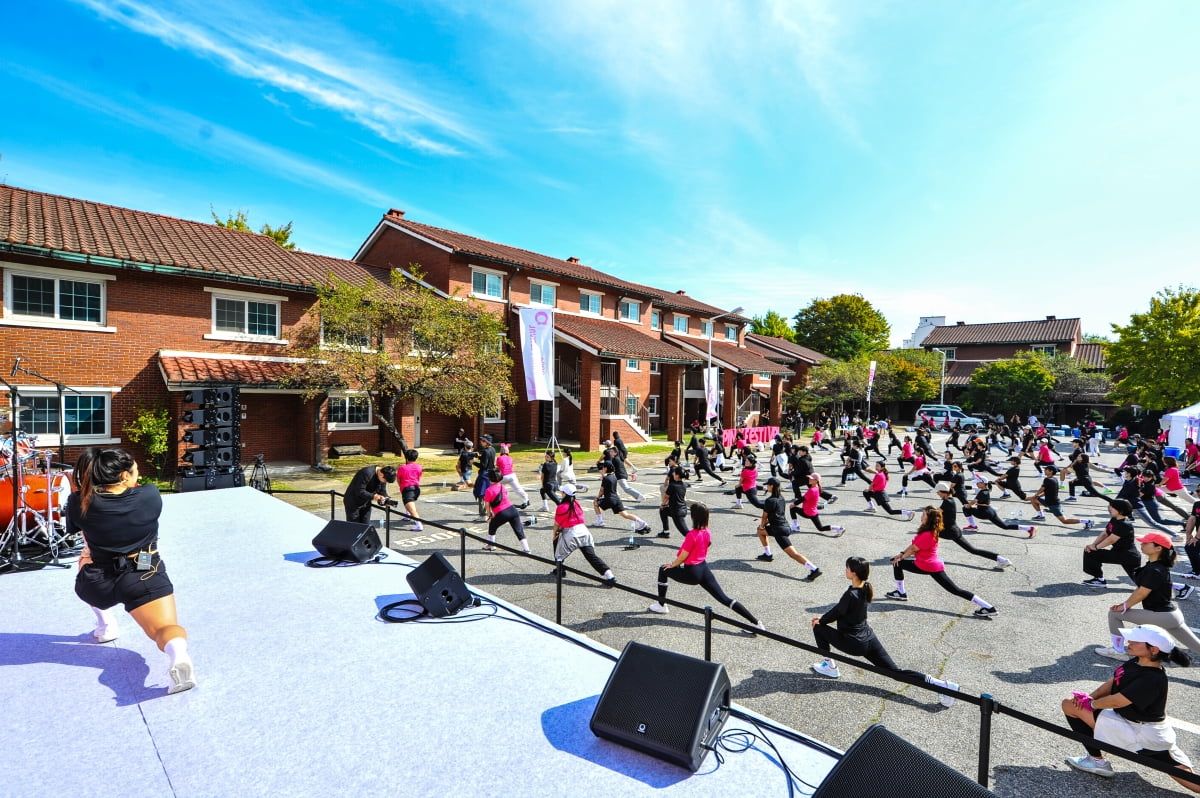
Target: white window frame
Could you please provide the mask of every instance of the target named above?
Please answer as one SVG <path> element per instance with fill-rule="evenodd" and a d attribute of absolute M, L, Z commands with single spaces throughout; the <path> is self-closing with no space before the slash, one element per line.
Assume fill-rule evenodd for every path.
<path fill-rule="evenodd" d="M 121 391 L 121 387 L 117 386 L 95 387 L 91 386 L 70 386 L 72 391 L 78 393 L 65 392 L 58 408 L 60 415 L 65 414 L 64 406 L 67 398 L 79 395 L 86 396 L 103 396 L 105 400 L 105 432 L 98 435 L 65 434 L 65 443 L 56 432 L 36 434 L 38 447 L 48 448 L 62 445 L 73 446 L 110 445 L 122 443 L 122 438 L 113 436 L 113 396 Z M 17 386 L 22 397 L 57 398 L 57 393 L 53 386 L 30 386 Z M 8 403 L 8 392 L 0 394 L 0 401 Z"/>
<path fill-rule="evenodd" d="M 701 320 L 701 337 L 708 338 L 713 338 L 714 326 L 713 322 L 708 320 Z"/>
<path fill-rule="evenodd" d="M 640 373 L 640 360 L 635 358 L 626 358 L 625 363 L 626 363 L 625 370 L 628 372 L 635 372 Z"/>
<path fill-rule="evenodd" d="M 211 294 L 210 309 L 210 322 L 212 332 L 203 336 L 204 340 L 215 340 L 266 343 L 278 345 L 286 345 L 290 342 L 282 336 L 282 303 L 287 302 L 289 297 L 283 296 L 241 291 L 218 287 L 205 286 L 203 290 Z M 217 330 L 217 302 L 222 299 L 226 300 L 272 304 L 276 304 L 276 334 L 272 336 L 256 335 Z"/>
<path fill-rule="evenodd" d="M 4 294 L 3 313 L 0 319 L 0 325 L 115 333 L 118 328 L 107 325 L 107 282 L 117 279 L 114 275 L 110 275 L 5 262 L 0 262 L 4 272 Z M 56 300 L 58 293 L 58 281 L 63 280 L 100 283 L 100 323 L 36 316 L 20 315 L 14 312 L 12 278 L 15 274 L 40 279 L 52 279 L 56 281 Z"/>
<path fill-rule="evenodd" d="M 690 317 L 679 313 L 674 313 L 672 321 L 672 331 L 678 333 L 688 334 L 690 323 Z M 685 328 L 681 330 L 678 325 L 681 320 Z"/>
<path fill-rule="evenodd" d="M 731 341 L 737 341 L 738 337 L 738 327 L 735 325 L 725 325 L 725 339 Z"/>
<path fill-rule="evenodd" d="M 1038 354 L 1042 354 L 1052 356 L 1057 354 L 1057 346 L 1054 344 L 1039 344 L 1030 346 L 1030 351 Z"/>
<path fill-rule="evenodd" d="M 649 363 L 649 374 L 661 374 L 661 362 L 652 360 Z"/>
<path fill-rule="evenodd" d="M 647 399 L 648 416 L 656 419 L 659 415 L 659 395 L 650 395 Z"/>
<path fill-rule="evenodd" d="M 330 404 L 329 413 L 329 420 L 327 426 L 330 431 L 345 430 L 364 430 L 375 429 L 377 425 L 374 418 L 374 414 L 369 395 L 364 392 L 344 391 L 330 392 L 329 399 Z M 348 403 L 352 399 L 367 399 L 368 423 L 353 423 L 332 421 L 332 403 L 336 401 L 344 401 Z"/>
<path fill-rule="evenodd" d="M 503 405 L 494 410 L 489 410 L 484 412 L 482 422 L 485 424 L 492 424 L 501 423 L 504 421 L 503 410 Z"/>
<path fill-rule="evenodd" d="M 941 347 L 941 348 L 945 355 L 945 359 L 948 361 L 956 360 L 957 347 Z"/>
<path fill-rule="evenodd" d="M 603 293 L 584 290 L 580 289 L 580 314 L 592 316 L 601 316 L 603 312 Z M 584 296 L 589 297 L 596 297 L 597 305 L 597 310 L 585 309 L 582 304 Z"/>
<path fill-rule="evenodd" d="M 505 281 L 509 276 L 503 271 L 472 265 L 470 267 L 471 273 L 470 296 L 485 301 L 506 303 L 505 292 Z M 474 286 L 476 274 L 480 274 L 485 275 L 485 290 L 486 288 L 486 276 L 493 276 L 499 278 L 499 295 L 494 296 L 490 294 L 476 292 Z"/>
<path fill-rule="evenodd" d="M 622 298 L 618 303 L 617 316 L 619 320 L 634 323 L 640 324 L 641 301 L 627 298 Z M 634 312 L 631 316 L 626 314 L 626 308 L 632 308 Z"/>
<path fill-rule="evenodd" d="M 661 319 L 662 313 L 660 310 L 651 310 L 650 317 L 650 326 L 652 330 L 662 330 L 662 323 Z"/>
<path fill-rule="evenodd" d="M 530 279 L 529 284 L 529 301 L 531 305 L 542 307 L 556 308 L 558 295 L 557 291 L 558 285 L 557 283 L 541 280 Z M 554 295 L 554 301 L 550 303 L 534 299 L 533 294 L 534 286 L 538 286 L 541 290 L 550 289 Z"/>

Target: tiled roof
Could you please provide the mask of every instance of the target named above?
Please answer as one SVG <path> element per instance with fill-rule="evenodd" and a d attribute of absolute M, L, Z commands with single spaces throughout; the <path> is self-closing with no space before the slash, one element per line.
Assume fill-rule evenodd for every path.
<path fill-rule="evenodd" d="M 747 343 L 755 343 L 768 350 L 772 351 L 773 355 L 767 356 L 774 359 L 781 354 L 811 363 L 816 363 L 831 360 L 829 356 L 782 338 L 777 337 L 765 336 L 749 333 L 746 337 Z"/>
<path fill-rule="evenodd" d="M 971 375 L 979 368 L 986 365 L 987 361 L 958 360 L 949 360 L 946 365 L 945 380 L 946 386 L 964 386 L 969 383 Z"/>
<path fill-rule="evenodd" d="M 1081 329 L 1079 318 L 1059 319 L 1051 317 L 1044 320 L 997 323 L 948 325 L 935 327 L 920 345 L 926 348 L 932 347 L 983 344 L 1028 344 L 1070 342 L 1077 340 Z"/>
<path fill-rule="evenodd" d="M 555 313 L 555 328 L 604 354 L 659 361 L 695 363 L 700 361 L 695 356 L 653 335 L 642 332 L 637 326 L 625 322 Z"/>
<path fill-rule="evenodd" d="M 741 372 L 758 372 L 776 375 L 791 375 L 791 371 L 749 349 L 729 343 L 712 340 L 712 354 L 714 361 L 719 361 Z M 708 339 L 693 339 L 667 334 L 664 339 L 682 347 L 687 351 L 693 352 L 702 360 L 706 360 L 708 352 Z"/>
<path fill-rule="evenodd" d="M 169 388 L 176 388 L 219 383 L 259 387 L 279 386 L 289 374 L 294 366 L 294 361 L 259 359 L 242 357 L 230 358 L 218 354 L 159 351 L 159 367 Z"/>
<path fill-rule="evenodd" d="M 1076 347 L 1075 356 L 1077 360 L 1081 361 L 1085 368 L 1100 369 L 1106 369 L 1106 353 L 1104 345 L 1099 343 L 1081 343 Z"/>
<path fill-rule="evenodd" d="M 0 248 L 107 266 L 141 266 L 163 271 L 178 270 L 247 282 L 266 283 L 308 290 L 326 282 L 329 272 L 356 284 L 366 279 L 387 283 L 387 270 L 345 260 L 279 248 L 270 237 L 207 224 L 4 185 L 0 187 Z"/>

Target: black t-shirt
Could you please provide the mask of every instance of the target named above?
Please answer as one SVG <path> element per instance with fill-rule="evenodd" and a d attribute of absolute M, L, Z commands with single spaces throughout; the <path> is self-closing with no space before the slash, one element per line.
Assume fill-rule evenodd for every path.
<path fill-rule="evenodd" d="M 1004 481 L 1005 485 L 1011 488 L 1015 486 L 1019 488 L 1020 486 L 1019 478 L 1021 469 L 1019 465 L 1014 465 L 1007 470 L 1005 474 Z"/>
<path fill-rule="evenodd" d="M 157 539 L 158 521 L 162 507 L 161 496 L 156 485 L 148 484 L 130 488 L 118 494 L 108 494 L 94 491 L 87 513 L 82 514 L 80 494 L 76 491 L 67 498 L 67 532 L 71 534 L 81 531 L 92 553 L 129 554 L 147 547 Z"/>
<path fill-rule="evenodd" d="M 1113 518 L 1106 527 L 1106 533 L 1115 535 L 1119 538 L 1111 547 L 1113 551 L 1131 552 L 1137 555 L 1137 550 L 1135 546 L 1135 536 L 1133 524 L 1126 519 Z"/>
<path fill-rule="evenodd" d="M 768 497 L 763 502 L 763 510 L 767 517 L 767 521 L 768 527 L 774 530 L 785 531 L 788 529 L 787 515 L 786 516 L 787 503 L 785 499 L 781 497 Z"/>
<path fill-rule="evenodd" d="M 872 638 L 873 633 L 867 622 L 868 603 L 865 594 L 865 588 L 856 588 L 851 586 L 842 595 L 838 604 L 821 616 L 819 623 L 823 625 L 835 623 L 838 630 L 848 636 L 861 640 Z"/>
<path fill-rule="evenodd" d="M 1170 570 L 1160 563 L 1156 561 L 1150 562 L 1135 571 L 1135 582 L 1137 586 L 1148 589 L 1151 593 L 1142 601 L 1142 608 L 1149 611 L 1160 612 L 1169 612 L 1175 609 L 1173 601 L 1173 590 Z"/>
<path fill-rule="evenodd" d="M 1089 457 L 1084 451 L 1078 451 L 1073 459 L 1072 467 L 1077 477 L 1086 479 L 1089 475 Z"/>
<path fill-rule="evenodd" d="M 464 473 L 471 468 L 474 457 L 474 453 L 470 450 L 462 449 L 458 456 L 458 462 L 460 473 Z"/>
<path fill-rule="evenodd" d="M 1164 722 L 1168 688 L 1168 681 L 1164 668 L 1143 666 L 1134 658 L 1119 666 L 1114 672 L 1112 694 L 1124 696 L 1132 702 L 1129 706 L 1114 709 L 1116 713 L 1127 720 L 1134 722 Z"/>
<path fill-rule="evenodd" d="M 605 474 L 601 480 L 599 492 L 599 498 L 615 498 L 617 495 L 617 476 L 610 472 Z"/>
<path fill-rule="evenodd" d="M 1157 486 L 1155 481 L 1150 479 L 1139 480 L 1139 497 L 1143 500 L 1143 505 L 1147 502 L 1153 502 L 1157 503 Z"/>
<path fill-rule="evenodd" d="M 1043 492 L 1042 501 L 1047 504 L 1059 504 L 1059 483 L 1057 475 L 1051 477 L 1045 477 L 1042 484 L 1043 488 Z"/>
<path fill-rule="evenodd" d="M 1196 518 L 1199 523 L 1200 521 L 1200 501 L 1196 501 L 1193 505 L 1191 512 L 1192 516 Z"/>
<path fill-rule="evenodd" d="M 496 453 L 494 447 L 490 446 L 481 447 L 476 454 L 477 463 L 481 474 L 495 468 L 496 458 Z"/>
<path fill-rule="evenodd" d="M 687 488 L 687 484 L 682 481 L 678 481 L 672 479 L 667 482 L 665 490 L 668 513 L 672 515 L 683 515 L 687 512 L 687 507 L 685 499 Z"/>
<path fill-rule="evenodd" d="M 940 508 L 942 512 L 944 529 L 949 530 L 957 528 L 957 507 L 952 498 L 947 498 L 941 501 Z"/>
<path fill-rule="evenodd" d="M 361 507 L 371 502 L 375 495 L 387 496 L 386 482 L 380 478 L 377 472 L 377 467 L 372 465 L 358 470 L 347 487 L 343 500 L 349 506 Z"/>
<path fill-rule="evenodd" d="M 542 464 L 539 469 L 541 476 L 541 481 L 544 486 L 557 486 L 558 482 L 558 475 L 559 467 L 557 462 L 549 461 Z"/>
<path fill-rule="evenodd" d="M 984 488 L 976 491 L 975 500 L 978 507 L 983 508 L 989 506 L 991 498 L 989 489 Z"/>

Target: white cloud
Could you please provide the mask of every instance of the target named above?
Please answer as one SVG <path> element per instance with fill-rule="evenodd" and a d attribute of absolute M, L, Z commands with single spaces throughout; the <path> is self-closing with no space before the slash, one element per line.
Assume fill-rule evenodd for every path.
<path fill-rule="evenodd" d="M 461 154 L 463 147 L 488 149 L 486 139 L 437 102 L 409 87 L 420 85 L 402 64 L 373 54 L 368 42 L 350 40 L 327 20 L 318 27 L 290 24 L 287 19 L 270 16 L 264 8 L 244 9 L 239 5 L 214 2 L 186 4 L 174 15 L 137 0 L 74 0 L 103 18 L 159 40 L 168 46 L 212 60 L 233 74 L 263 83 L 275 89 L 297 94 L 368 129 L 384 139 L 425 153 L 448 156 Z M 328 52 L 355 53 L 355 65 L 331 57 Z M 311 36 L 321 36 L 322 50 L 299 43 Z M 274 32 L 274 38 L 261 34 L 264 28 Z"/>

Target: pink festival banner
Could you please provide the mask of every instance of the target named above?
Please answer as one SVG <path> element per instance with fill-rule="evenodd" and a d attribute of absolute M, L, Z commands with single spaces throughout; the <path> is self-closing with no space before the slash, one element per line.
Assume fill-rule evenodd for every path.
<path fill-rule="evenodd" d="M 727 448 L 731 445 L 740 431 L 748 445 L 755 445 L 759 443 L 769 444 L 773 442 L 775 435 L 779 434 L 780 430 L 779 426 L 760 426 L 756 427 L 733 429 L 723 429 L 722 434 L 722 443 Z"/>
<path fill-rule="evenodd" d="M 531 401 L 552 401 L 554 397 L 554 378 L 553 374 L 554 354 L 554 328 L 553 311 L 536 308 L 523 308 L 518 311 L 527 399 Z"/>

